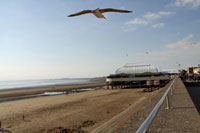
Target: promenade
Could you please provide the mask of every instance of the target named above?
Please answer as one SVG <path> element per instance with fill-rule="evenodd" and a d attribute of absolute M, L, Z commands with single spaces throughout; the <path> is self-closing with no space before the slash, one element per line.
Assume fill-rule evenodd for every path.
<path fill-rule="evenodd" d="M 157 114 L 147 130 L 148 133 L 161 133 L 159 132 L 170 133 L 188 132 L 199 133 L 200 131 L 200 87 L 196 86 L 190 87 L 186 87 L 182 81 L 180 80 L 182 79 L 177 78 L 174 87 L 172 95 L 169 91 L 169 99 L 170 109 L 166 109 L 167 105 L 165 100 L 163 104 L 162 104 Z M 118 128 L 117 132 L 120 133 L 127 133 L 136 132 L 136 131 L 142 123 L 147 116 L 147 113 L 143 113 L 145 112 L 149 112 L 148 114 L 150 113 L 149 108 L 153 108 L 151 107 L 156 105 L 153 102 L 152 104 L 148 104 L 144 109 L 134 115 L 128 120 L 124 123 L 124 125 L 119 128 Z M 152 100 L 152 102 L 158 101 L 158 99 L 156 100 Z"/>
<path fill-rule="evenodd" d="M 199 110 L 200 100 L 200 87 L 186 87 L 180 79 L 177 79 L 175 84 L 175 88 L 173 91 L 173 95 L 170 95 L 170 105 L 171 109 L 169 110 L 165 109 L 166 107 L 166 102 L 162 105 L 157 115 L 150 126 L 149 130 L 148 131 L 149 133 L 162 132 L 200 132 L 200 114 Z"/>

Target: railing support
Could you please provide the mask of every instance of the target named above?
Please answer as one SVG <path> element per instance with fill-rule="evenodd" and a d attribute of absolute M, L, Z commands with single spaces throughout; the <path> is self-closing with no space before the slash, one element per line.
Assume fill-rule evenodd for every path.
<path fill-rule="evenodd" d="M 171 88 L 171 95 L 173 95 L 173 91 L 175 86 L 175 83 L 174 83 Z"/>
<path fill-rule="evenodd" d="M 173 95 L 173 85 L 172 88 L 170 90 L 170 94 Z"/>
<path fill-rule="evenodd" d="M 169 98 L 167 94 L 166 98 L 166 102 L 167 106 L 166 109 L 170 109 L 169 104 Z"/>

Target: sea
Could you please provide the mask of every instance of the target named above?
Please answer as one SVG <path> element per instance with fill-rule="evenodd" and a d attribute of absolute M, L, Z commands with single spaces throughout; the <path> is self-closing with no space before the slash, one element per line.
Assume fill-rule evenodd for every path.
<path fill-rule="evenodd" d="M 0 90 L 15 89 L 19 88 L 32 87 L 42 86 L 61 85 L 65 85 L 78 84 L 91 83 L 91 79 L 89 78 L 64 78 L 62 79 L 45 79 L 29 80 L 18 80 L 4 81 L 0 81 Z"/>

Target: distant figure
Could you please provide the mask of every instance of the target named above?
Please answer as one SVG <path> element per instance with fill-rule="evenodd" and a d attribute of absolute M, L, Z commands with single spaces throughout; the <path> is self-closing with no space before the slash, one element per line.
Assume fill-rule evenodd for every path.
<path fill-rule="evenodd" d="M 96 8 L 98 9 L 92 10 L 84 10 L 80 12 L 73 14 L 72 14 L 67 17 L 72 17 L 81 15 L 85 14 L 92 13 L 98 18 L 102 18 L 106 19 L 103 15 L 102 13 L 108 12 L 112 12 L 127 13 L 131 13 L 132 11 L 125 10 L 115 9 L 110 8 L 102 9 Z"/>

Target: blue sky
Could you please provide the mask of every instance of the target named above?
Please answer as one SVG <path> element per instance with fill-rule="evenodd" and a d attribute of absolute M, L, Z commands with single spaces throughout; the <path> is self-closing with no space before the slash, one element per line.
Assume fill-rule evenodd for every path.
<path fill-rule="evenodd" d="M 115 72 L 116 69 L 127 63 L 133 63 L 140 62 L 149 63 L 162 69 L 177 68 L 177 64 L 181 64 L 181 68 L 185 68 L 189 66 L 196 66 L 200 61 L 200 0 L 165 0 L 167 1 L 156 0 L 80 0 L 0 0 L 0 7 L 0 80 L 32 79 L 49 78 L 78 77 L 88 77 L 105 76 Z M 104 13 L 105 19 L 97 19 L 94 15 L 89 14 L 71 18 L 67 17 L 69 14 L 81 11 L 87 9 L 95 9 L 98 8 L 114 8 L 131 10 L 134 12 L 129 14 L 111 13 Z"/>

